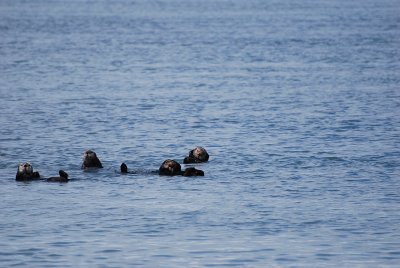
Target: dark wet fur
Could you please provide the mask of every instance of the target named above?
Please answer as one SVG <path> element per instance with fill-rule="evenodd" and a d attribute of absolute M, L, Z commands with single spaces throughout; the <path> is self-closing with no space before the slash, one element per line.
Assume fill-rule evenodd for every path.
<path fill-rule="evenodd" d="M 82 165 L 82 169 L 89 168 L 103 168 L 103 167 L 99 159 L 97 157 L 94 159 L 85 159 Z"/>
<path fill-rule="evenodd" d="M 87 151 L 92 153 L 95 155 L 92 157 L 86 156 L 83 161 L 81 168 L 83 169 L 88 168 L 103 168 L 103 167 L 100 161 L 95 152 L 91 151 Z"/>
<path fill-rule="evenodd" d="M 175 161 L 171 160 L 167 160 L 163 162 L 163 163 L 160 167 L 158 172 L 153 171 L 143 172 L 143 174 L 158 174 L 162 176 L 178 176 L 178 175 L 190 177 L 188 176 L 204 176 L 204 172 L 201 170 L 195 169 L 194 167 L 186 168 L 184 172 L 183 170 L 182 172 L 180 164 Z M 141 172 L 135 171 L 130 171 L 125 163 L 122 163 L 120 167 L 120 172 L 123 174 L 142 174 Z M 173 165 L 172 170 L 164 166 L 164 165 L 166 161 L 171 161 L 172 165 Z"/>
<path fill-rule="evenodd" d="M 141 169 L 129 170 L 126 164 L 124 163 L 123 162 L 120 166 L 120 170 L 121 174 L 125 174 L 142 175 L 151 175 L 158 174 L 159 172 L 155 170 L 149 170 Z"/>
<path fill-rule="evenodd" d="M 202 160 L 194 156 L 194 153 L 195 149 L 194 149 L 189 152 L 189 156 L 185 157 L 183 161 L 184 164 L 200 163 L 207 162 L 209 159 L 209 155 L 206 151 L 205 154 L 205 158 L 206 159 Z"/>
<path fill-rule="evenodd" d="M 128 168 L 126 164 L 124 163 L 122 163 L 120 167 L 121 174 L 122 173 L 128 173 Z"/>
<path fill-rule="evenodd" d="M 159 169 L 159 175 L 166 176 L 174 176 L 178 175 L 190 177 L 188 176 L 204 176 L 204 172 L 201 170 L 195 169 L 194 167 L 186 168 L 183 172 L 181 169 L 181 165 L 175 161 L 173 160 L 165 160 L 162 164 Z M 167 162 L 171 163 L 170 167 L 169 168 L 165 166 Z"/>
<path fill-rule="evenodd" d="M 41 178 L 41 177 L 38 171 L 27 173 L 25 172 L 21 173 L 18 171 L 17 170 L 16 179 L 18 181 L 24 181 L 41 180 L 45 180 L 49 182 L 68 182 L 68 175 L 65 171 L 61 170 L 59 170 L 59 177 L 52 177 L 45 179 L 47 178 Z"/>
<path fill-rule="evenodd" d="M 39 172 L 25 173 L 21 173 L 17 172 L 16 177 L 16 181 L 25 181 L 36 180 L 40 179 L 40 176 Z"/>
<path fill-rule="evenodd" d="M 161 165 L 159 169 L 159 175 L 166 176 L 170 176 L 181 175 L 181 165 L 177 162 L 173 160 L 167 159 Z"/>
<path fill-rule="evenodd" d="M 186 164 L 198 163 L 202 163 L 202 161 L 201 161 L 196 158 L 192 156 L 188 156 L 184 158 L 183 163 Z"/>
<path fill-rule="evenodd" d="M 59 170 L 59 175 L 61 176 L 57 177 L 51 177 L 47 179 L 46 180 L 46 181 L 51 182 L 67 182 L 69 181 L 68 176 L 68 175 L 65 171 L 61 170 Z"/>
<path fill-rule="evenodd" d="M 204 172 L 201 170 L 199 170 L 193 167 L 189 167 L 191 168 L 186 168 L 182 175 L 183 176 L 189 177 L 192 176 L 204 176 Z"/>

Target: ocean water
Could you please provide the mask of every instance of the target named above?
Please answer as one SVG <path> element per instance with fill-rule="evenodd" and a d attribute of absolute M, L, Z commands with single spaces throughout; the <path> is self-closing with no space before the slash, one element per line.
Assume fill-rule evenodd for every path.
<path fill-rule="evenodd" d="M 400 259 L 400 4 L 397 0 L 346 1 L 342 0 L 265 0 L 216 0 L 104 1 L 0 0 L 0 267 L 7 267 L 307 267 L 398 267 Z M 205 177 L 161 177 L 146 171 L 157 170 L 164 159 L 171 158 L 181 161 L 195 145 L 205 146 L 210 155 L 210 162 L 195 166 L 205 171 Z M 44 177 L 55 176 L 60 168 L 67 171 L 71 179 L 69 183 L 15 182 L 17 164 L 28 160 Z M 95 150 L 105 167 L 95 172 L 83 172 L 80 168 L 83 152 L 88 149 Z M 117 170 L 123 161 L 131 168 L 142 171 L 137 175 L 120 175 Z"/>

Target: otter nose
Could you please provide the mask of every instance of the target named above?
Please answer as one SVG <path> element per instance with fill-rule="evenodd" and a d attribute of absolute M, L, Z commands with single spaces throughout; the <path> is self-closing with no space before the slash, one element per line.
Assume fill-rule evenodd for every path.
<path fill-rule="evenodd" d="M 26 163 L 25 162 L 24 167 L 28 167 L 30 166 Z"/>

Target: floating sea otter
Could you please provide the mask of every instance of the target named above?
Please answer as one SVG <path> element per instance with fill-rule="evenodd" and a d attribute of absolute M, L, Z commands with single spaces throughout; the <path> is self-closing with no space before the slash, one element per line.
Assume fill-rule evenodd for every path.
<path fill-rule="evenodd" d="M 209 158 L 209 156 L 207 152 L 203 147 L 198 146 L 189 152 L 189 156 L 185 157 L 183 162 L 186 164 L 193 163 L 198 163 L 207 162 Z"/>
<path fill-rule="evenodd" d="M 202 170 L 198 170 L 192 167 L 190 168 L 185 169 L 185 171 L 181 171 L 181 165 L 177 162 L 175 160 L 167 159 L 162 164 L 159 169 L 159 175 L 170 176 L 180 175 L 185 176 L 204 176 L 204 172 Z"/>
<path fill-rule="evenodd" d="M 187 176 L 204 176 L 204 172 L 201 170 L 195 169 L 194 167 L 186 168 L 185 171 L 181 171 L 181 166 L 177 161 L 168 159 L 163 162 L 159 169 L 158 174 L 164 176 L 174 176 L 178 175 Z M 140 172 L 136 172 L 128 171 L 128 166 L 124 163 L 122 163 L 120 167 L 121 174 L 122 173 L 126 173 L 137 174 Z M 153 172 L 156 173 L 158 172 Z"/>
<path fill-rule="evenodd" d="M 88 151 L 84 152 L 83 161 L 81 168 L 83 169 L 92 168 L 103 168 L 103 167 L 100 161 L 95 152 L 94 152 L 90 150 L 86 150 Z"/>
<path fill-rule="evenodd" d="M 171 176 L 178 175 L 182 175 L 181 166 L 179 163 L 173 160 L 169 159 L 166 159 L 161 165 L 159 169 L 159 175 Z"/>
<path fill-rule="evenodd" d="M 16 178 L 17 181 L 29 181 L 42 179 L 47 181 L 50 182 L 68 182 L 68 175 L 65 171 L 61 170 L 59 170 L 59 177 L 41 178 L 40 174 L 36 170 L 34 173 L 32 165 L 28 162 L 23 163 L 19 164 L 17 171 Z"/>
<path fill-rule="evenodd" d="M 33 169 L 32 165 L 28 162 L 24 162 L 26 163 L 20 163 L 17 170 L 16 179 L 18 181 L 24 181 L 35 180 L 40 179 L 40 175 L 38 171 L 34 172 Z"/>

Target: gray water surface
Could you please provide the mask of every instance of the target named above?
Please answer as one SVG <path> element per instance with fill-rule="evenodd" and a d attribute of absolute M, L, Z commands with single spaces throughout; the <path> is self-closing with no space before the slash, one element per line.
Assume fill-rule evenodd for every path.
<path fill-rule="evenodd" d="M 0 266 L 51 267 L 204 267 L 208 266 L 273 267 L 397 267 L 400 261 L 400 3 L 394 0 L 368 1 L 244 1 L 173 1 L 83 1 L 20 1 L 2 0 L 0 4 L 0 204 Z M 164 159 L 171 158 L 181 161 L 195 145 L 205 146 L 210 155 L 210 162 L 195 166 L 205 172 L 205 177 L 160 177 L 147 171 L 157 170 Z M 67 170 L 72 180 L 65 184 L 38 182 L 15 182 L 17 164 L 27 160 L 45 177 L 56 175 L 59 169 Z M 88 149 L 96 151 L 105 169 L 84 173 L 80 168 L 83 152 Z M 117 170 L 123 161 L 132 169 L 144 171 L 137 175 L 120 175 Z"/>

